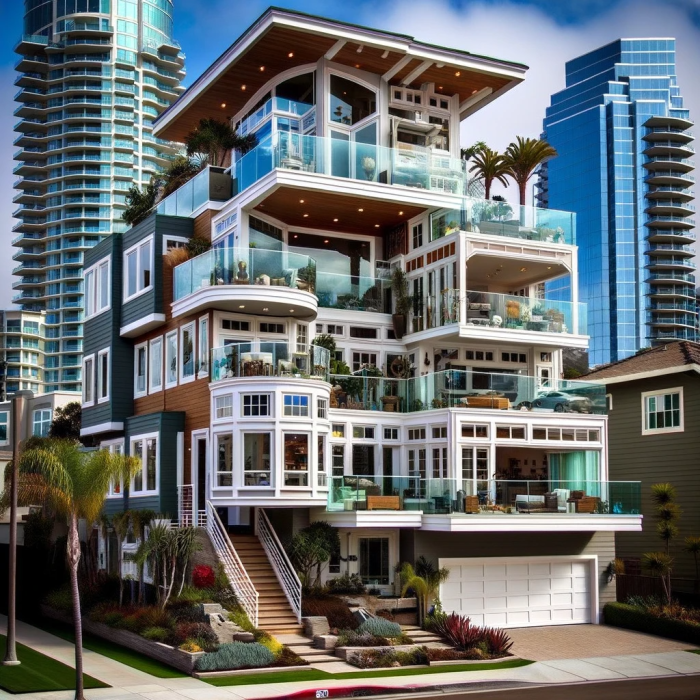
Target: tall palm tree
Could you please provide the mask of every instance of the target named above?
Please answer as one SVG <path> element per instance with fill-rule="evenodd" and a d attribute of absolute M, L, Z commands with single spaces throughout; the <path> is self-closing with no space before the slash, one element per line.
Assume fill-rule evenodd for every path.
<path fill-rule="evenodd" d="M 104 450 L 85 452 L 78 443 L 56 439 L 47 439 L 40 445 L 28 449 L 21 455 L 19 466 L 18 502 L 23 505 L 42 503 L 59 518 L 66 518 L 68 522 L 67 555 L 69 564 L 75 634 L 76 700 L 84 700 L 82 645 L 82 632 L 78 570 L 81 554 L 81 548 L 78 530 L 78 521 L 83 518 L 90 525 L 96 522 L 103 507 L 111 480 L 128 482 L 139 466 L 137 458 L 114 454 Z"/>
<path fill-rule="evenodd" d="M 503 155 L 483 144 L 475 144 L 474 148 L 479 147 L 474 152 L 472 156 L 472 165 L 468 171 L 476 173 L 476 178 L 483 180 L 485 191 L 485 199 L 490 199 L 491 188 L 494 181 L 499 181 L 502 185 L 507 186 L 508 182 L 506 176 L 509 172 Z M 465 149 L 466 152 L 472 149 Z"/>
<path fill-rule="evenodd" d="M 191 157 L 196 156 L 203 165 L 208 164 L 214 166 L 228 167 L 231 161 L 231 151 L 235 149 L 244 153 L 254 147 L 257 141 L 254 135 L 241 136 L 231 127 L 229 122 L 222 122 L 212 118 L 205 118 L 200 120 L 197 128 L 186 137 L 186 143 L 187 155 Z"/>
<path fill-rule="evenodd" d="M 545 139 L 534 139 L 517 136 L 515 141 L 506 148 L 504 161 L 507 173 L 511 176 L 518 186 L 521 206 L 525 205 L 526 199 L 526 189 L 527 183 L 536 169 L 542 162 L 558 155 L 556 150 Z"/>
<path fill-rule="evenodd" d="M 428 612 L 429 601 L 437 595 L 440 585 L 448 579 L 450 573 L 448 568 L 437 569 L 427 560 L 421 556 L 415 562 L 415 568 L 409 563 L 404 563 L 400 570 L 400 577 L 403 584 L 402 596 L 411 588 L 415 592 L 419 602 L 419 625 L 424 622 Z"/>

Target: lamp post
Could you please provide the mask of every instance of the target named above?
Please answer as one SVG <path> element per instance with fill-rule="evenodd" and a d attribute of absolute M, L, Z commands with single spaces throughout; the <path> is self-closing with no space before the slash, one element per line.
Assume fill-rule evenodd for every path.
<path fill-rule="evenodd" d="M 2 663 L 6 666 L 20 665 L 16 652 L 16 584 L 17 562 L 17 536 L 18 464 L 20 453 L 19 445 L 21 440 L 21 422 L 24 411 L 24 401 L 26 396 L 33 396 L 32 392 L 26 391 L 17 391 L 12 400 L 12 420 L 13 446 L 11 468 L 9 542 L 8 585 L 7 641 L 5 658 Z M 7 363 L 0 360 L 0 398 L 5 399 L 5 385 Z"/>

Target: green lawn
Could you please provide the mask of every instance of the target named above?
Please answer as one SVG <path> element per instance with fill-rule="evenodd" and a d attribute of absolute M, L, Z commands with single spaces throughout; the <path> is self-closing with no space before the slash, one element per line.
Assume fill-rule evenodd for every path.
<path fill-rule="evenodd" d="M 365 679 L 400 676 L 416 676 L 440 674 L 445 673 L 508 669 L 529 665 L 532 661 L 521 659 L 512 659 L 497 663 L 469 664 L 458 664 L 446 666 L 437 666 L 418 669 L 382 669 L 340 673 L 330 673 L 314 669 L 273 673 L 254 673 L 235 676 L 201 679 L 210 684 L 219 687 L 245 685 L 252 685 L 300 681 L 328 680 Z"/>
<path fill-rule="evenodd" d="M 700 649 L 696 649 L 698 650 L 686 650 L 689 651 L 690 653 L 699 654 L 700 654 Z"/>
<path fill-rule="evenodd" d="M 17 644 L 17 655 L 22 664 L 15 666 L 0 666 L 0 688 L 10 693 L 21 693 L 63 690 L 71 690 L 75 688 L 75 670 L 64 664 L 21 644 Z M 111 687 L 85 674 L 84 683 L 86 689 Z M 6 639 L 5 635 L 0 635 L 0 658 L 4 658 L 6 650 Z"/>
<path fill-rule="evenodd" d="M 88 633 L 83 633 L 83 648 L 98 653 L 121 663 L 159 678 L 176 678 L 187 677 L 187 675 L 163 663 L 140 654 L 132 650 Z M 71 626 L 46 618 L 34 620 L 31 624 L 47 632 L 74 644 L 74 633 Z"/>

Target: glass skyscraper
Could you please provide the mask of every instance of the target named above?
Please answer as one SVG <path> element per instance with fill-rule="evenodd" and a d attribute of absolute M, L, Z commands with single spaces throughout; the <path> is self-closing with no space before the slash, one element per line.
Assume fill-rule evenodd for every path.
<path fill-rule="evenodd" d="M 179 96 L 184 72 L 184 56 L 173 36 L 173 5 L 171 0 L 25 0 L 24 32 L 14 51 L 20 55 L 17 65 L 16 122 L 16 201 L 15 274 L 20 277 L 13 285 L 19 292 L 13 299 L 25 311 L 45 311 L 45 358 L 43 384 L 45 391 L 80 391 L 84 308 L 82 254 L 106 235 L 126 229 L 121 219 L 129 186 L 145 183 L 177 153 L 177 147 L 152 136 L 152 121 Z"/>
<path fill-rule="evenodd" d="M 544 136 L 560 154 L 541 168 L 537 197 L 541 205 L 577 212 L 577 243 L 579 247 L 579 287 L 581 301 L 587 302 L 591 365 L 619 360 L 634 354 L 640 348 L 679 339 L 697 339 L 697 314 L 695 305 L 693 192 L 692 123 L 676 81 L 674 38 L 620 39 L 566 63 L 566 88 L 552 96 L 544 121 Z M 549 290 L 565 295 L 567 282 Z"/>

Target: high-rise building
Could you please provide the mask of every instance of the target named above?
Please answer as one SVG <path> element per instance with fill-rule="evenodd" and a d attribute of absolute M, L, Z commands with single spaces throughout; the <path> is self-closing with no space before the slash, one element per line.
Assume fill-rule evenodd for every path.
<path fill-rule="evenodd" d="M 581 300 L 587 302 L 591 364 L 622 360 L 641 348 L 674 339 L 695 340 L 698 316 L 694 304 L 694 255 L 693 186 L 692 135 L 688 130 L 692 124 L 676 81 L 675 38 L 620 39 L 566 63 L 566 88 L 552 96 L 544 121 L 545 136 L 560 154 L 541 169 L 538 198 L 541 205 L 577 212 L 577 243 L 579 247 L 579 286 Z"/>
<path fill-rule="evenodd" d="M 16 190 L 15 260 L 18 264 L 13 271 L 20 278 L 12 286 L 19 291 L 13 299 L 25 311 L 45 311 L 46 338 L 45 391 L 79 391 L 81 387 L 83 320 L 90 306 L 83 284 L 83 254 L 106 235 L 126 229 L 121 217 L 129 187 L 147 182 L 177 151 L 173 145 L 152 136 L 152 122 L 181 92 L 180 82 L 184 76 L 184 56 L 172 35 L 172 0 L 25 0 L 24 31 L 14 50 L 21 56 L 17 64 L 16 125 Z"/>
<path fill-rule="evenodd" d="M 4 389 L 8 395 L 21 390 L 29 390 L 37 394 L 43 393 L 45 334 L 45 312 L 30 312 L 18 310 L 0 311 L 0 361 L 5 361 L 4 372 L 0 368 L 0 381 L 5 383 Z"/>

